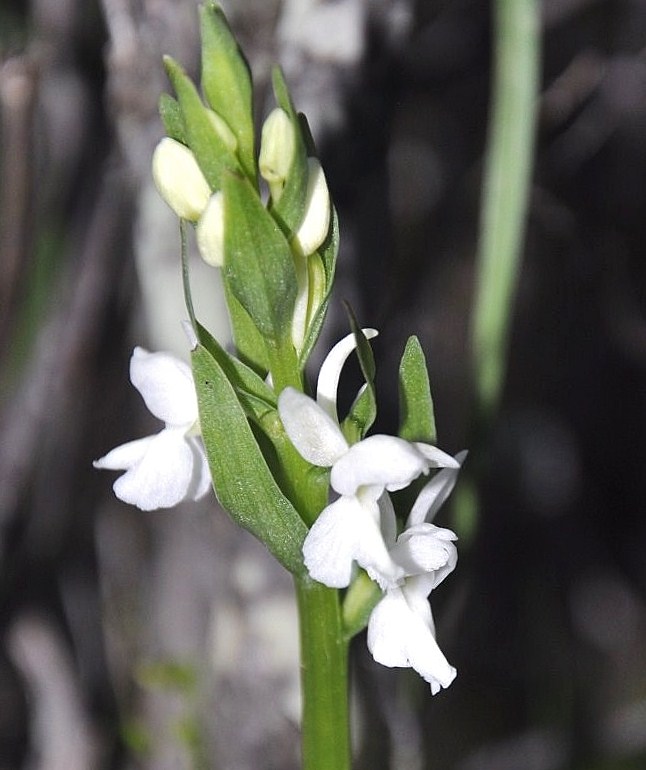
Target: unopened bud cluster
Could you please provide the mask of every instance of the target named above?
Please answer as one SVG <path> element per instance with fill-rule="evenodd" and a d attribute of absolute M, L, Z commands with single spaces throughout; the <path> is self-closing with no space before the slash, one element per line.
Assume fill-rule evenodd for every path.
<path fill-rule="evenodd" d="M 209 265 L 224 269 L 224 278 L 240 269 L 232 264 L 232 251 L 240 251 L 240 228 L 250 230 L 244 214 L 228 196 L 226 175 L 233 175 L 246 181 L 284 239 L 294 264 L 286 301 L 294 304 L 289 337 L 298 355 L 315 337 L 325 310 L 324 303 L 330 289 L 337 244 L 332 244 L 333 256 L 321 257 L 318 253 L 330 239 L 332 226 L 332 207 L 325 175 L 319 161 L 309 150 L 300 117 L 295 112 L 280 73 L 273 73 L 277 104 L 262 125 L 257 159 L 251 109 L 251 83 L 248 68 L 239 50 L 225 39 L 231 34 L 217 6 L 207 5 L 202 10 L 203 53 L 202 96 L 176 63 L 167 58 L 167 69 L 178 96 L 177 101 L 165 94 L 162 114 L 169 135 L 161 140 L 154 151 L 152 167 L 154 181 L 160 194 L 178 217 L 194 225 L 199 253 Z M 220 56 L 220 77 L 214 77 L 211 58 Z M 238 297 L 250 317 L 254 319 L 253 309 L 245 306 L 245 297 Z M 262 192 L 261 178 L 269 192 L 265 203 Z M 232 74 L 229 78 L 221 78 L 222 71 Z M 269 297 L 270 302 L 282 301 L 280 297 Z"/>

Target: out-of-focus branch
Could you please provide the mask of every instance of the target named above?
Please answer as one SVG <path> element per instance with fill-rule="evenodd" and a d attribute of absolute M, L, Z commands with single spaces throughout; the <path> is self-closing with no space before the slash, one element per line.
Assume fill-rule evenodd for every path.
<path fill-rule="evenodd" d="M 29 247 L 30 228 L 29 223 L 31 191 L 33 175 L 31 166 L 33 155 L 32 119 L 37 90 L 37 74 L 35 62 L 25 55 L 9 59 L 0 65 L 0 133 L 2 140 L 0 147 L 0 256 L 2 267 L 0 274 L 0 352 L 5 350 L 12 328 L 10 322 L 16 302 L 16 296 Z"/>
<path fill-rule="evenodd" d="M 96 766 L 97 746 L 87 719 L 78 683 L 63 640 L 44 619 L 34 616 L 23 616 L 15 621 L 9 632 L 8 649 L 14 663 L 25 678 L 31 697 L 33 712 L 33 757 L 29 766 L 35 770 L 90 770 Z"/>

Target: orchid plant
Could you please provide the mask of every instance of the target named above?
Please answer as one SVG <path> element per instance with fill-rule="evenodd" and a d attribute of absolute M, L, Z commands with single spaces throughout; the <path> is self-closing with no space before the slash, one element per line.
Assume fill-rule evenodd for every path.
<path fill-rule="evenodd" d="M 264 122 L 256 154 L 250 71 L 218 5 L 209 1 L 200 8 L 202 43 L 201 94 L 176 61 L 164 60 L 177 97 L 162 96 L 160 110 L 167 134 L 154 151 L 151 170 L 160 194 L 180 219 L 191 366 L 167 354 L 134 349 L 129 376 L 153 415 L 165 423 L 159 434 L 125 443 L 94 463 L 97 468 L 126 471 L 113 484 L 117 497 L 146 511 L 204 497 L 211 485 L 220 503 L 236 522 L 254 534 L 294 577 L 301 624 L 303 715 L 303 767 L 318 770 L 350 768 L 347 655 L 349 640 L 367 626 L 367 644 L 375 660 L 389 667 L 413 667 L 436 692 L 450 685 L 456 674 L 438 645 L 428 596 L 457 565 L 456 534 L 431 522 L 455 485 L 465 452 L 453 457 L 437 448 L 432 400 L 425 358 L 417 337 L 409 338 L 399 366 L 400 424 L 398 435 L 369 434 L 377 414 L 374 359 L 370 343 L 378 331 L 359 328 L 350 312 L 351 333 L 334 346 L 322 364 L 312 397 L 305 368 L 322 326 L 331 295 L 339 240 L 336 214 L 305 118 L 296 112 L 279 68 L 272 73 L 276 106 Z M 226 351 L 198 321 L 193 308 L 186 257 L 186 225 L 193 225 L 201 257 L 221 272 L 236 350 Z M 351 354 L 357 355 L 365 382 L 343 419 L 338 415 L 337 390 L 344 365 Z M 420 490 L 407 516 L 397 509 L 397 492 L 413 485 Z"/>

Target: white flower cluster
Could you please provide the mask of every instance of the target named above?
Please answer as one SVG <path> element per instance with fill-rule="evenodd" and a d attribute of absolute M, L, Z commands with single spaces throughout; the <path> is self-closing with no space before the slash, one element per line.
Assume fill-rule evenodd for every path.
<path fill-rule="evenodd" d="M 337 497 L 320 514 L 310 530 L 303 546 L 304 561 L 312 578 L 330 587 L 343 588 L 351 583 L 355 561 L 382 588 L 384 595 L 371 614 L 368 627 L 368 646 L 376 661 L 390 667 L 412 667 L 429 683 L 434 694 L 453 681 L 457 671 L 447 661 L 436 642 L 433 618 L 428 600 L 429 593 L 454 569 L 457 561 L 456 536 L 452 531 L 435 526 L 431 521 L 453 489 L 465 452 L 452 457 L 433 446 L 386 435 L 372 435 L 350 446 L 341 431 L 336 412 L 336 389 L 343 364 L 355 345 L 354 336 L 350 335 L 338 343 L 327 358 L 320 372 L 316 400 L 288 387 L 279 396 L 278 408 L 285 430 L 299 453 L 312 464 L 330 469 L 330 484 Z M 397 537 L 397 523 L 389 492 L 400 490 L 433 468 L 441 468 L 422 489 L 407 519 L 405 528 Z M 376 330 L 363 330 L 367 337 L 375 336 Z"/>
<path fill-rule="evenodd" d="M 352 581 L 355 561 L 385 593 L 372 612 L 368 626 L 368 646 L 376 661 L 390 667 L 412 667 L 430 684 L 433 694 L 450 685 L 456 674 L 436 643 L 433 618 L 427 597 L 457 565 L 456 534 L 431 522 L 453 489 L 465 452 L 452 457 L 433 446 L 388 435 L 372 435 L 350 446 L 344 436 L 337 417 L 336 396 L 342 366 L 355 347 L 355 336 L 350 334 L 334 346 L 321 367 L 315 400 L 291 387 L 279 394 L 278 410 L 286 432 L 301 456 L 315 466 L 330 468 L 330 482 L 335 499 L 324 508 L 309 531 L 303 546 L 304 563 L 313 579 L 333 588 L 346 588 Z M 145 510 L 171 507 L 186 499 L 199 499 L 209 491 L 211 478 L 199 430 L 197 401 L 191 370 L 187 364 L 166 353 L 151 353 L 136 347 L 130 361 L 130 378 L 152 413 L 166 424 L 158 434 L 122 444 L 94 463 L 97 468 L 126 471 L 113 485 L 119 499 Z M 389 492 L 400 490 L 431 469 L 439 469 L 421 491 L 409 514 L 403 531 L 398 535 L 396 518 Z M 370 339 L 378 333 L 368 328 L 363 333 Z"/>

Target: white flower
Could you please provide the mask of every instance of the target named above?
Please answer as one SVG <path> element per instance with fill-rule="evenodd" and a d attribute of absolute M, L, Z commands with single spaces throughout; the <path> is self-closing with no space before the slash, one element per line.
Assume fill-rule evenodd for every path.
<path fill-rule="evenodd" d="M 384 531 L 394 532 L 394 513 L 385 492 L 404 488 L 420 475 L 427 473 L 431 467 L 460 467 L 454 459 L 435 447 L 386 435 L 374 435 L 350 446 L 341 431 L 336 413 L 336 393 L 340 372 L 347 357 L 356 345 L 352 334 L 335 346 L 321 368 L 316 401 L 292 388 L 286 388 L 279 396 L 278 410 L 287 434 L 301 456 L 314 465 L 331 468 L 330 482 L 333 490 L 341 496 L 323 510 L 308 533 L 303 548 L 305 564 L 313 578 L 331 587 L 346 587 L 351 579 L 353 562 L 357 561 L 383 588 L 396 583 L 402 576 L 401 568 L 390 557 Z M 370 329 L 370 337 L 377 333 Z"/>
<path fill-rule="evenodd" d="M 368 626 L 368 648 L 377 662 L 390 667 L 412 667 L 430 684 L 433 694 L 450 685 L 456 675 L 456 669 L 449 664 L 436 642 L 434 623 L 428 596 L 457 565 L 457 552 L 453 541 L 458 538 L 452 531 L 435 526 L 431 522 L 437 511 L 453 489 L 458 471 L 451 467 L 439 472 L 421 491 L 408 518 L 408 525 L 389 550 L 389 555 L 400 567 L 405 576 L 400 585 L 390 586 L 371 614 Z M 456 456 L 456 461 L 461 464 L 467 454 L 463 452 Z"/>
<path fill-rule="evenodd" d="M 456 676 L 456 669 L 449 664 L 436 642 L 434 624 L 424 576 L 408 578 L 403 586 L 389 589 L 371 614 L 368 626 L 368 648 L 377 662 L 389 667 L 413 667 L 431 686 L 432 693 L 436 694 L 442 687 L 447 688 Z"/>
<path fill-rule="evenodd" d="M 196 500 L 208 493 L 211 481 L 204 449 L 196 429 L 198 422 L 198 409 L 192 374 L 189 366 L 172 355 L 164 353 L 150 353 L 137 346 L 130 360 L 130 380 L 142 396 L 150 412 L 165 423 L 165 427 L 157 434 L 132 441 L 117 447 L 94 463 L 95 468 L 126 471 L 113 485 L 116 497 L 145 511 L 171 507 L 188 498 Z"/>

